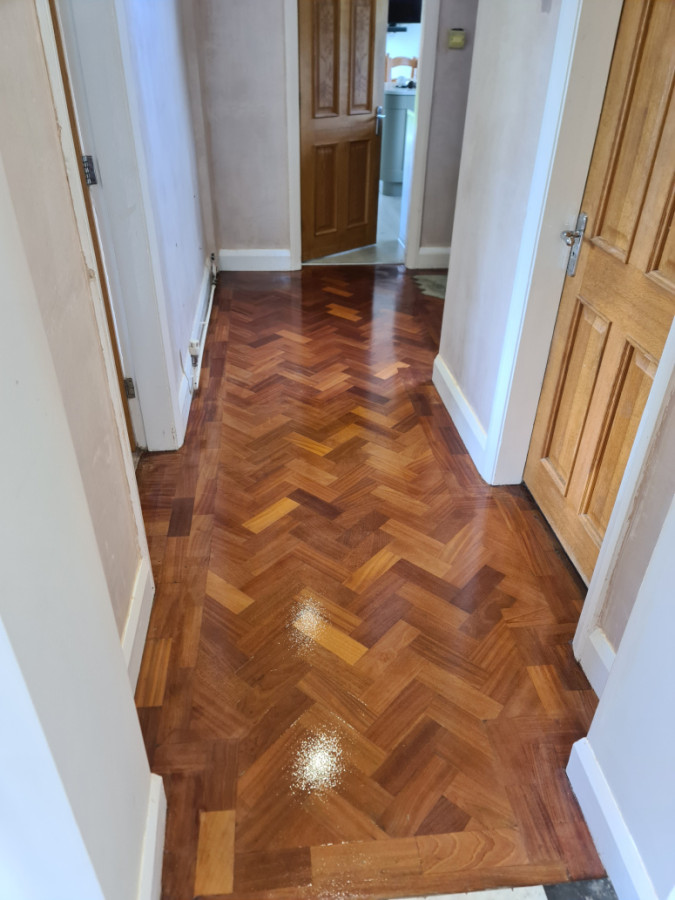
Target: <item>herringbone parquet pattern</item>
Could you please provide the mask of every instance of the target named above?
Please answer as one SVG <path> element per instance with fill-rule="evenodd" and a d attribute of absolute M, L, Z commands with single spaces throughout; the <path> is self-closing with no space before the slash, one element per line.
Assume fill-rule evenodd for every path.
<path fill-rule="evenodd" d="M 199 397 L 195 397 L 185 446 L 178 454 L 150 455 L 139 466 L 139 481 L 158 588 L 136 699 L 153 770 L 164 776 L 170 806 L 163 882 L 165 900 L 205 897 L 276 898 L 390 897 L 575 879 L 603 873 L 563 770 L 572 744 L 588 729 L 596 699 L 572 657 L 570 643 L 581 606 L 582 588 L 523 488 L 488 488 L 478 477 L 429 380 L 443 303 L 421 295 L 409 276 L 396 268 L 309 269 L 295 275 L 220 275 Z"/>

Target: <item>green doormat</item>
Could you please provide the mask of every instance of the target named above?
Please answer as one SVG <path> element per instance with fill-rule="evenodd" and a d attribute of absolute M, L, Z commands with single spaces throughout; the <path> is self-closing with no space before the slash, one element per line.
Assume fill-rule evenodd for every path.
<path fill-rule="evenodd" d="M 445 299 L 447 284 L 447 272 L 443 272 L 438 274 L 425 274 L 413 275 L 413 279 L 424 295 Z"/>

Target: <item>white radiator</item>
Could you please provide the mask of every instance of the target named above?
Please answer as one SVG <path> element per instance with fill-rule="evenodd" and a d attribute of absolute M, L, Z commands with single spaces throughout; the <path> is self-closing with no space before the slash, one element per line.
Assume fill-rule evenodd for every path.
<path fill-rule="evenodd" d="M 203 356 L 209 322 L 211 314 L 216 283 L 216 276 L 215 255 L 211 254 L 210 288 L 204 314 L 199 327 L 198 338 L 190 341 L 189 350 L 192 363 L 192 394 L 198 390 L 202 365 Z"/>

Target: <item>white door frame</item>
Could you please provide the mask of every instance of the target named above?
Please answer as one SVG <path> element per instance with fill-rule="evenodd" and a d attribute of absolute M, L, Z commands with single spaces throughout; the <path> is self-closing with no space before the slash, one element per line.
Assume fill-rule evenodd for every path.
<path fill-rule="evenodd" d="M 301 161 L 300 138 L 300 89 L 299 66 L 298 0 L 284 0 L 284 36 L 286 79 L 286 98 L 288 154 L 289 220 L 290 244 L 290 270 L 299 270 L 302 266 L 301 258 L 302 252 L 301 221 Z"/>
<path fill-rule="evenodd" d="M 61 145 L 81 246 L 88 271 L 92 304 L 103 356 L 107 381 L 135 525 L 139 557 L 135 581 L 127 618 L 121 637 L 122 649 L 133 689 L 137 683 L 155 589 L 145 528 L 118 380 L 99 273 L 79 171 L 79 163 L 73 137 L 51 13 L 48 0 L 36 0 L 36 8 Z"/>
<path fill-rule="evenodd" d="M 405 246 L 405 263 L 408 268 L 419 268 L 419 258 L 429 136 L 440 9 L 440 0 L 423 0 L 422 9 L 420 58 L 416 97 L 417 122 Z M 295 271 L 301 268 L 301 209 L 299 72 L 298 0 L 284 0 L 284 21 L 286 88 L 287 135 L 289 199 L 290 268 Z"/>
<path fill-rule="evenodd" d="M 661 423 L 675 392 L 675 320 L 671 327 L 629 457 L 601 547 L 573 643 L 575 654 L 598 696 L 603 692 L 618 649 L 611 644 L 602 627 L 601 621 L 604 608 L 611 591 L 612 577 L 630 528 L 645 479 L 649 472 L 651 452 L 657 438 Z"/>
<path fill-rule="evenodd" d="M 423 0 L 422 9 L 421 35 L 415 111 L 416 127 L 405 237 L 405 266 L 410 269 L 435 266 L 439 260 L 420 260 L 424 197 L 425 193 L 434 81 L 437 56 L 438 35 L 440 15 L 440 0 Z M 442 251 L 446 268 L 450 256 Z"/>

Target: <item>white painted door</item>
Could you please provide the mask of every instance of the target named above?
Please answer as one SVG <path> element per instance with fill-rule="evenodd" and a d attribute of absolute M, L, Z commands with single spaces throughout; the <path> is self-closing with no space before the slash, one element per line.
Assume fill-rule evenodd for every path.
<path fill-rule="evenodd" d="M 60 32 L 74 109 L 76 127 L 83 152 L 92 156 L 98 184 L 89 188 L 98 239 L 104 266 L 102 277 L 106 279 L 112 307 L 115 333 L 110 337 L 117 342 L 124 378 L 131 378 L 137 384 L 129 323 L 124 296 L 130 296 L 115 251 L 115 239 L 110 222 L 124 220 L 127 198 L 111 189 L 110 181 L 107 176 L 112 167 L 125 165 L 124 155 L 119 152 L 122 148 L 116 137 L 117 128 L 116 111 L 110 105 L 105 84 L 105 74 L 109 67 L 121 64 L 111 59 L 108 66 L 100 57 L 98 43 L 89 40 L 89 29 L 100 30 L 111 25 L 103 20 L 104 10 L 100 4 L 74 4 L 68 0 L 56 0 L 54 5 L 58 19 L 55 25 Z M 138 396 L 127 401 L 136 443 L 143 448 L 148 445 Z M 100 79 L 86 77 L 93 72 L 100 72 Z M 114 54 L 114 45 L 111 41 L 109 53 Z"/>

